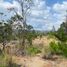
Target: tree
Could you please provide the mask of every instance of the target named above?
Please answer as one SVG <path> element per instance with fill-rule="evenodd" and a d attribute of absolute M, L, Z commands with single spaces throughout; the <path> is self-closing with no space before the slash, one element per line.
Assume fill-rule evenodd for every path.
<path fill-rule="evenodd" d="M 8 8 L 8 10 L 13 11 L 15 12 L 16 15 L 12 18 L 12 22 L 15 22 L 15 21 L 18 22 L 17 26 L 18 25 L 18 31 L 20 31 L 19 34 L 21 34 L 22 33 L 22 38 L 21 39 L 22 39 L 22 44 L 21 45 L 24 46 L 25 49 L 25 40 L 26 40 L 27 28 L 28 28 L 27 23 L 26 23 L 26 17 L 30 8 L 32 2 L 31 0 L 16 0 L 20 5 L 21 6 L 21 12 L 23 13 L 21 15 L 18 14 L 17 11 L 15 10 L 15 8 L 12 7 L 12 8 Z M 19 23 L 19 21 L 22 22 L 22 24 Z M 16 25 L 14 26 L 15 27 Z M 22 28 L 20 29 L 20 28 Z M 20 30 L 21 30 L 21 31 Z M 20 37 L 20 36 L 19 37 Z"/>
<path fill-rule="evenodd" d="M 23 21 L 22 20 L 23 24 L 23 40 L 22 45 L 24 45 L 25 41 L 26 32 L 28 27 L 26 23 L 26 18 L 29 8 L 30 10 L 31 0 L 17 0 L 21 6 L 22 13 Z"/>
<path fill-rule="evenodd" d="M 35 32 L 32 26 L 30 25 L 28 25 L 27 28 L 27 33 L 26 38 L 29 42 L 30 46 L 32 45 L 32 39 L 34 38 L 35 34 Z"/>
<path fill-rule="evenodd" d="M 11 39 L 12 32 L 12 28 L 10 23 L 5 23 L 5 19 L 2 19 L 2 17 L 6 16 L 3 14 L 5 13 L 0 13 L 1 19 L 0 17 L 0 43 L 2 43 L 3 49 L 4 51 L 5 49 L 6 42 L 9 42 Z M 6 20 L 6 22 L 7 22 L 7 21 Z"/>
<path fill-rule="evenodd" d="M 60 27 L 56 33 L 55 34 L 55 35 L 60 41 L 65 42 L 67 41 L 67 15 L 66 18 L 65 22 L 63 22 L 60 26 Z"/>
<path fill-rule="evenodd" d="M 5 50 L 6 43 L 10 41 L 12 36 L 12 30 L 11 25 L 10 25 L 7 23 L 5 23 L 1 22 L 0 25 L 0 43 L 2 43 L 4 52 Z"/>
<path fill-rule="evenodd" d="M 55 32 L 56 31 L 54 26 L 53 25 L 52 32 Z"/>

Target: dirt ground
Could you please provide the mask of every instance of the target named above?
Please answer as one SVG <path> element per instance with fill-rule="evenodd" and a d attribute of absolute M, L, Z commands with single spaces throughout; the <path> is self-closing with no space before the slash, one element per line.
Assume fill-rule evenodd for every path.
<path fill-rule="evenodd" d="M 13 61 L 17 64 L 22 66 L 20 67 L 67 67 L 67 59 L 60 58 L 62 59 L 58 58 L 57 60 L 51 60 L 43 59 L 41 55 L 41 54 L 35 56 L 33 57 L 28 56 L 30 57 L 27 56 L 23 57 L 19 56 L 21 57 L 13 56 Z M 33 44 L 38 45 L 39 45 L 39 46 L 43 44 L 44 46 L 49 45 L 50 42 L 55 40 L 51 38 L 49 40 L 48 37 L 44 37 L 40 39 L 40 38 L 35 39 L 33 42 Z"/>
<path fill-rule="evenodd" d="M 16 63 L 19 65 L 21 65 L 21 67 L 67 67 L 67 59 L 59 59 L 54 61 L 52 60 L 43 59 L 43 58 L 37 55 L 38 56 L 32 57 L 21 57 L 13 56 L 13 59 L 15 62 Z"/>
<path fill-rule="evenodd" d="M 67 59 L 66 59 L 61 58 L 60 60 L 60 58 L 56 60 L 52 60 L 44 59 L 42 58 L 41 54 L 39 54 L 33 57 L 27 56 L 23 57 L 19 56 L 21 57 L 15 56 L 12 57 L 14 62 L 15 63 L 21 66 L 22 67 L 67 67 Z M 49 40 L 48 37 L 44 37 L 42 38 L 40 38 L 42 39 L 38 38 L 33 41 L 33 44 L 38 45 L 39 45 L 39 46 L 43 44 L 44 45 L 49 45 L 50 42 L 55 40 L 50 38 Z M 12 50 L 13 48 L 15 46 L 12 46 Z"/>

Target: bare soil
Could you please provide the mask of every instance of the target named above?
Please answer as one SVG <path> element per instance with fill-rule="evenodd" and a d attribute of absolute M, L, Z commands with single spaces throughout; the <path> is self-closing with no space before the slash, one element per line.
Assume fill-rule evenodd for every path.
<path fill-rule="evenodd" d="M 32 57 L 27 57 L 29 56 L 25 57 L 21 57 L 13 56 L 13 59 L 15 62 L 16 63 L 19 65 L 21 65 L 21 67 L 67 67 L 67 59 L 62 59 L 64 58 L 60 59 L 60 58 L 54 61 L 50 60 L 44 59 L 40 56 L 36 55 L 38 56 Z"/>

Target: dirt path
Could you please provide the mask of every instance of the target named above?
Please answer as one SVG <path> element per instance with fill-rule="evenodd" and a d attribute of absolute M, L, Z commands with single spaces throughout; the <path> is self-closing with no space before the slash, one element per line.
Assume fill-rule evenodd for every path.
<path fill-rule="evenodd" d="M 13 56 L 13 58 L 16 64 L 17 63 L 19 65 L 21 65 L 21 67 L 67 67 L 67 59 L 62 59 L 58 61 L 54 61 L 43 59 L 39 56 L 31 57 L 21 57 Z"/>
<path fill-rule="evenodd" d="M 13 57 L 13 58 L 15 62 L 16 63 L 20 65 L 21 65 L 21 67 L 25 66 L 26 67 L 54 67 L 55 65 L 53 61 L 45 60 L 44 60 L 41 58 L 37 56 L 35 57 Z"/>

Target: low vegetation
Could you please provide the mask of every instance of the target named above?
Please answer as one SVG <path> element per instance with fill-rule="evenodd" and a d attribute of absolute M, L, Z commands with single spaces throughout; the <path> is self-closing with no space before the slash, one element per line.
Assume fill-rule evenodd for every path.
<path fill-rule="evenodd" d="M 28 47 L 27 50 L 28 55 L 33 56 L 34 56 L 39 53 L 41 53 L 41 51 L 38 47 L 32 46 L 30 47 Z"/>
<path fill-rule="evenodd" d="M 50 45 L 50 47 L 52 54 L 61 55 L 67 57 L 67 44 L 58 42 L 59 43 L 51 42 Z"/>
<path fill-rule="evenodd" d="M 18 65 L 13 62 L 11 56 L 4 54 L 6 55 L 2 54 L 0 56 L 0 61 L 1 59 L 0 63 L 0 67 L 18 67 Z"/>

